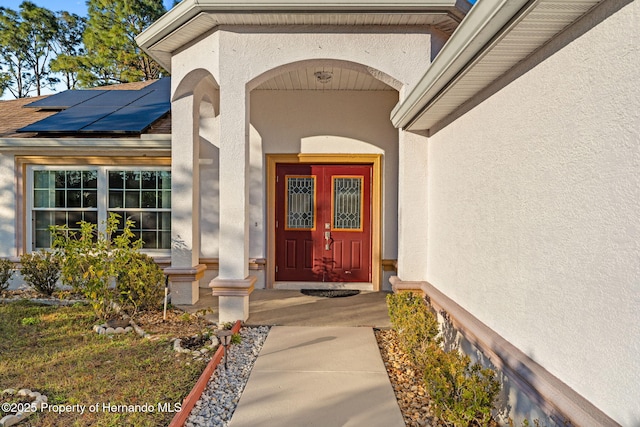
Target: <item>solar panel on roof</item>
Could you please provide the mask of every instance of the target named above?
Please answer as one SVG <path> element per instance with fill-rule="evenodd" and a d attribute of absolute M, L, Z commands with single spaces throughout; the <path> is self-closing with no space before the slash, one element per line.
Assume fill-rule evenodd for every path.
<path fill-rule="evenodd" d="M 89 98 L 84 101 L 72 106 L 61 112 L 22 128 L 17 132 L 68 133 L 143 133 L 154 122 L 170 111 L 170 78 L 164 78 L 140 90 L 101 90 L 99 95 Z"/>
<path fill-rule="evenodd" d="M 97 106 L 101 106 L 122 107 L 131 103 L 137 99 L 146 95 L 146 92 L 142 90 L 114 90 L 110 91 L 107 91 L 99 96 L 90 99 L 82 103 L 82 108 Z"/>
<path fill-rule="evenodd" d="M 133 106 L 127 106 L 83 128 L 81 132 L 92 132 L 103 133 L 107 132 L 122 133 L 142 133 L 154 122 L 166 114 L 170 109 L 166 106 L 161 104 L 135 107 Z"/>
<path fill-rule="evenodd" d="M 69 133 L 80 132 L 82 128 L 108 115 L 113 111 L 113 107 L 73 108 L 73 107 L 17 130 L 20 132 L 39 132 L 62 133 Z"/>
<path fill-rule="evenodd" d="M 37 108 L 49 110 L 50 109 L 65 109 L 81 103 L 107 92 L 103 90 L 68 90 L 63 92 L 52 95 L 25 105 L 24 108 Z"/>

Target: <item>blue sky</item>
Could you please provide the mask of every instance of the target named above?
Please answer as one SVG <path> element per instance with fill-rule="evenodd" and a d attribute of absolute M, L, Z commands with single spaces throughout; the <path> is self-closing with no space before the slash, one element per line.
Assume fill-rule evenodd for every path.
<path fill-rule="evenodd" d="M 30 0 L 37 5 L 51 10 L 55 12 L 60 11 L 66 11 L 80 15 L 86 15 L 87 13 L 86 0 Z M 12 9 L 18 11 L 19 7 L 23 0 L 1 0 L 0 6 Z M 163 0 L 166 9 L 169 10 L 173 4 L 173 0 Z"/>

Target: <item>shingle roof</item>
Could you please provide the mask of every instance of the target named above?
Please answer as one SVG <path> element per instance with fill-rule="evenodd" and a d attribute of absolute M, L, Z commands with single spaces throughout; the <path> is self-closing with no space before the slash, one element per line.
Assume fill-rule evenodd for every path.
<path fill-rule="evenodd" d="M 24 98 L 14 100 L 0 101 L 0 138 L 31 138 L 39 135 L 31 132 L 24 133 L 24 132 L 19 133 L 15 131 L 60 112 L 56 110 L 50 110 L 35 108 L 22 108 L 27 104 L 46 98 L 51 95 L 44 95 L 44 96 Z M 136 82 L 97 87 L 90 89 L 105 90 L 140 90 L 156 82 L 158 80 L 150 80 L 146 81 Z M 144 133 L 149 134 L 171 134 L 171 124 L 170 113 L 157 121 Z M 75 135 L 67 135 L 71 138 Z M 88 135 L 82 135 L 84 139 Z"/>
<path fill-rule="evenodd" d="M 31 137 L 35 135 L 30 133 L 24 134 L 18 134 L 15 130 L 57 113 L 57 111 L 46 111 L 28 108 L 21 108 L 27 104 L 37 100 L 47 98 L 46 94 L 45 96 L 24 98 L 6 101 L 0 101 L 0 137 Z"/>

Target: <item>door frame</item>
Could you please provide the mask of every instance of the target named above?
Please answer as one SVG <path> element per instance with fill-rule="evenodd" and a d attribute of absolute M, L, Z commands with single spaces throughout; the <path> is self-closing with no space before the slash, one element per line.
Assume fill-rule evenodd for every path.
<path fill-rule="evenodd" d="M 267 248 L 266 271 L 266 286 L 269 290 L 274 287 L 275 280 L 276 232 L 275 224 L 276 178 L 276 166 L 281 163 L 292 164 L 368 164 L 372 165 L 371 200 L 371 281 L 374 291 L 379 291 L 381 287 L 382 270 L 381 249 L 382 223 L 381 219 L 382 207 L 382 154 L 305 154 L 266 154 L 267 170 Z"/>

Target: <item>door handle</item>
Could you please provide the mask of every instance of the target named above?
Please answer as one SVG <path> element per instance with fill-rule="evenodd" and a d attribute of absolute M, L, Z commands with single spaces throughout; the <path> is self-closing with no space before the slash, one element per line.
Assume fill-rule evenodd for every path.
<path fill-rule="evenodd" d="M 324 235 L 325 239 L 325 250 L 330 250 L 331 246 L 331 244 L 333 241 L 332 237 L 331 236 L 331 232 L 329 231 L 325 231 Z"/>

